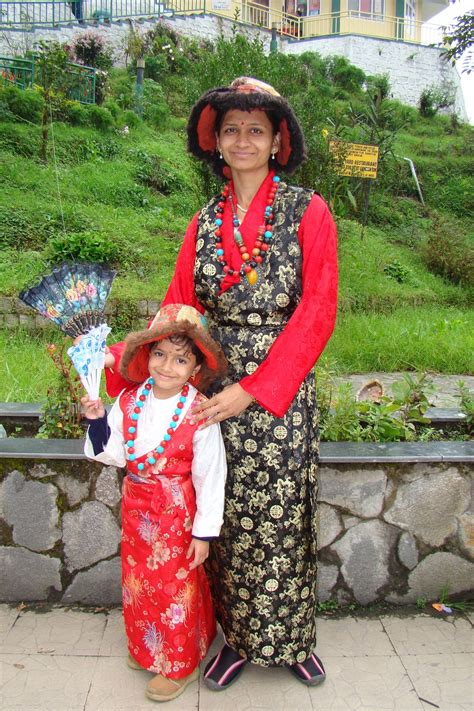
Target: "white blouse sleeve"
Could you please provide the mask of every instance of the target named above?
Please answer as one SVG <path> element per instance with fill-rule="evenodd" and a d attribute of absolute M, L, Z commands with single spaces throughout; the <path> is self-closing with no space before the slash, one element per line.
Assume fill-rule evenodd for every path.
<path fill-rule="evenodd" d="M 215 424 L 203 430 L 196 430 L 193 439 L 193 448 L 192 479 L 196 495 L 197 509 L 193 525 L 192 534 L 198 537 L 218 537 L 223 520 L 225 484 L 227 469 L 225 450 L 219 424 Z"/>
<path fill-rule="evenodd" d="M 84 450 L 86 457 L 108 465 L 120 467 L 124 467 L 126 463 L 123 435 L 123 415 L 120 406 L 118 397 L 107 416 L 107 422 L 111 431 L 109 439 L 103 451 L 95 456 L 92 444 L 88 435 L 86 437 Z"/>

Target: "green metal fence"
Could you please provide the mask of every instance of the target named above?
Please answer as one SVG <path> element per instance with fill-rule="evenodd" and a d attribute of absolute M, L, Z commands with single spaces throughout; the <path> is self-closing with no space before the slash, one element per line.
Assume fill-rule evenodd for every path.
<path fill-rule="evenodd" d="M 23 89 L 30 88 L 36 83 L 41 85 L 41 76 L 36 67 L 34 56 L 24 58 L 16 57 L 0 57 L 0 84 L 12 84 Z M 73 99 L 85 104 L 95 104 L 96 69 L 90 67 L 72 63 L 68 63 L 66 72 L 67 80 L 66 94 L 69 99 Z"/>
<path fill-rule="evenodd" d="M 34 60 L 25 58 L 12 58 L 0 56 L 0 80 L 2 84 L 13 84 L 23 89 L 32 86 L 34 82 L 35 65 Z"/>

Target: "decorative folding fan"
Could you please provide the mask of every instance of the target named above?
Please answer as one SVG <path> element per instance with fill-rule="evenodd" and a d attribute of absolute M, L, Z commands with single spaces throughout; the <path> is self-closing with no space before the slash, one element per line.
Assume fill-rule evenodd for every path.
<path fill-rule="evenodd" d="M 54 323 L 66 334 L 72 337 L 84 336 L 78 344 L 68 349 L 68 353 L 90 398 L 95 401 L 99 396 L 100 379 L 104 364 L 106 339 L 111 329 L 106 325 L 104 311 L 107 298 L 116 272 L 100 264 L 84 262 L 78 262 L 72 264 L 64 263 L 53 269 L 51 274 L 44 276 L 39 284 L 20 293 L 19 298 L 43 316 Z"/>
<path fill-rule="evenodd" d="M 91 400 L 96 400 L 99 396 L 99 391 L 101 374 L 104 366 L 106 339 L 111 330 L 105 323 L 91 329 L 81 340 L 78 344 L 69 348 L 67 352 L 75 368 L 78 373 L 82 383 Z"/>
<path fill-rule="evenodd" d="M 34 287 L 23 290 L 19 295 L 20 299 L 44 317 L 57 325 L 65 334 L 75 337 L 84 334 L 105 321 L 104 314 L 105 305 L 116 272 L 105 266 L 97 263 L 81 262 L 74 263 L 64 263 L 54 268 L 50 274 L 43 277 L 40 283 Z"/>

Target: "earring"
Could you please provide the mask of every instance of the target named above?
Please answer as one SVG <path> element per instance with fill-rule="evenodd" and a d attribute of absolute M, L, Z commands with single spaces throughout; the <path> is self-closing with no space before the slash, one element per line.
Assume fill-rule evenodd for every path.
<path fill-rule="evenodd" d="M 271 159 L 274 160 L 275 160 L 275 152 L 272 152 L 271 155 Z"/>
<path fill-rule="evenodd" d="M 220 149 L 217 149 L 218 154 L 219 152 L 219 157 L 222 161 L 223 158 L 223 155 Z"/>

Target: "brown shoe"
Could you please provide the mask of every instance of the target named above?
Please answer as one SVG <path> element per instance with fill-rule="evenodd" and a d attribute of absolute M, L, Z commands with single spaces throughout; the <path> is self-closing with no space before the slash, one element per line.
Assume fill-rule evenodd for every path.
<path fill-rule="evenodd" d="M 134 670 L 142 670 L 143 668 L 142 666 L 138 664 L 134 658 L 129 654 L 128 655 L 126 662 L 129 668 L 133 669 Z"/>
<path fill-rule="evenodd" d="M 146 695 L 149 699 L 160 702 L 165 702 L 173 699 L 179 696 L 189 684 L 198 679 L 199 674 L 199 670 L 197 667 L 191 674 L 186 677 L 176 680 L 164 677 L 160 674 L 156 675 L 148 684 L 146 690 Z"/>

